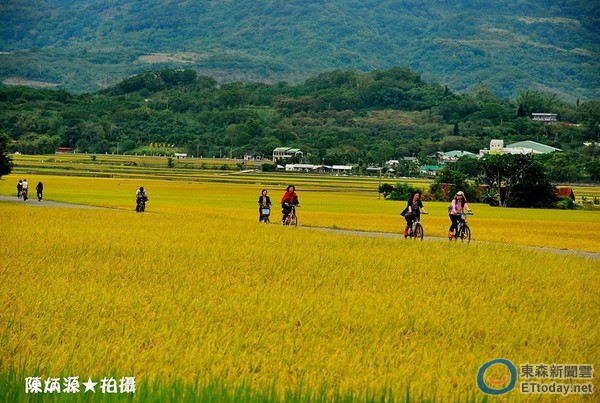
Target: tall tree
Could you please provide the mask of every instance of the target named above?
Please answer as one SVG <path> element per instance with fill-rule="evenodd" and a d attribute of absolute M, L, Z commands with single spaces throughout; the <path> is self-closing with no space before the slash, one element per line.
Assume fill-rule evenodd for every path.
<path fill-rule="evenodd" d="M 12 171 L 13 165 L 12 158 L 8 154 L 8 145 L 11 139 L 5 134 L 0 132 L 0 178 L 5 175 L 7 175 Z"/>
<path fill-rule="evenodd" d="M 503 155 L 489 155 L 479 160 L 479 168 L 482 173 L 481 180 L 497 193 L 499 206 L 523 207 L 540 206 L 549 207 L 553 199 L 553 188 L 540 166 L 534 160 L 532 154 L 520 154 L 514 155 L 507 154 Z"/>

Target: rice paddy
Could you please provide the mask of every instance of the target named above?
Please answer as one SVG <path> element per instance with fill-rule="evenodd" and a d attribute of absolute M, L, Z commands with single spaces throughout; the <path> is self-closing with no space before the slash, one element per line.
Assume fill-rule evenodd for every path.
<path fill-rule="evenodd" d="M 201 398 L 223 400 L 485 400 L 476 382 L 477 371 L 484 362 L 501 356 L 515 363 L 597 363 L 600 273 L 597 259 L 524 248 L 529 245 L 600 253 L 600 213 L 589 210 L 574 211 L 502 209 L 472 204 L 475 215 L 469 218 L 474 240 L 488 242 L 412 242 L 399 239 L 371 238 L 258 223 L 257 198 L 265 187 L 276 204 L 288 182 L 296 184 L 302 207 L 298 210 L 301 227 L 319 227 L 400 233 L 404 203 L 378 200 L 375 178 L 331 178 L 253 174 L 222 175 L 215 171 L 184 179 L 155 175 L 149 167 L 143 175 L 107 177 L 68 176 L 21 170 L 1 179 L 0 194 L 14 196 L 16 180 L 26 175 L 31 187 L 43 180 L 47 200 L 107 207 L 96 209 L 34 208 L 24 203 L 0 202 L 0 218 L 5 225 L 0 252 L 0 401 L 23 400 L 25 376 L 94 378 L 135 376 L 138 387 L 132 400 L 179 401 Z M 444 237 L 449 225 L 446 203 L 426 202 L 430 215 L 423 217 L 426 237 Z M 147 214 L 134 213 L 134 191 L 143 184 L 148 190 Z M 507 397 L 518 401 L 529 397 L 514 390 Z M 595 395 L 570 395 L 571 399 L 593 401 Z M 279 211 L 274 207 L 271 221 L 277 223 Z M 69 397 L 45 394 L 43 399 Z"/>

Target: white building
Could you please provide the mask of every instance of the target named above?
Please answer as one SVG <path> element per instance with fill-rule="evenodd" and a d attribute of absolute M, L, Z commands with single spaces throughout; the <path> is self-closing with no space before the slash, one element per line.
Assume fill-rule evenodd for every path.
<path fill-rule="evenodd" d="M 294 157 L 303 157 L 303 152 L 299 149 L 295 148 L 281 147 L 280 147 L 273 150 L 273 162 L 275 162 L 280 159 L 288 159 Z"/>
<path fill-rule="evenodd" d="M 352 173 L 352 169 L 354 167 L 350 165 L 332 165 L 331 167 L 331 171 L 335 174 L 345 174 L 347 175 Z"/>
<path fill-rule="evenodd" d="M 261 156 L 253 154 L 254 153 L 245 153 L 244 158 L 242 158 L 246 161 L 259 161 L 263 158 Z"/>
<path fill-rule="evenodd" d="M 285 167 L 285 171 L 288 172 L 313 172 L 316 166 L 312 164 L 287 164 Z"/>
<path fill-rule="evenodd" d="M 489 154 L 544 154 L 563 150 L 560 149 L 532 141 L 523 141 L 510 144 L 505 147 L 503 140 L 491 140 L 490 145 L 490 150 L 486 149 L 480 150 L 479 157 Z"/>
<path fill-rule="evenodd" d="M 553 113 L 532 113 L 532 119 L 533 121 L 537 121 L 549 124 L 552 124 L 557 123 L 557 114 Z"/>

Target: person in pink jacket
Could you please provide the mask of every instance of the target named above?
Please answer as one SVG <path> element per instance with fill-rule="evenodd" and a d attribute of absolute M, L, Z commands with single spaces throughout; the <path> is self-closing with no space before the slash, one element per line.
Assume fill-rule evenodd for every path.
<path fill-rule="evenodd" d="M 449 216 L 451 221 L 451 225 L 449 229 L 448 237 L 451 239 L 454 237 L 454 233 L 457 228 L 458 223 L 463 220 L 461 214 L 466 211 L 470 213 L 472 212 L 468 205 L 463 191 L 458 191 L 452 200 L 450 208 Z"/>

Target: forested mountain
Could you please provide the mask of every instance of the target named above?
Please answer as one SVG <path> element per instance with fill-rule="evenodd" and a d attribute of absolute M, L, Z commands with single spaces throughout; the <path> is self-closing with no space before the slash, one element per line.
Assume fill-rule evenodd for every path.
<path fill-rule="evenodd" d="M 215 78 L 220 82 L 250 81 L 298 83 L 311 76 L 337 68 L 366 71 L 402 65 L 419 72 L 425 80 L 438 82 L 455 91 L 471 90 L 480 81 L 501 97 L 515 97 L 524 89 L 536 89 L 557 94 L 567 100 L 600 98 L 600 9 L 596 0 L 236 0 L 204 1 L 154 0 L 5 0 L 0 5 L 0 76 L 6 83 L 47 84 L 74 91 L 93 91 L 113 85 L 131 74 L 165 67 L 192 69 Z"/>

